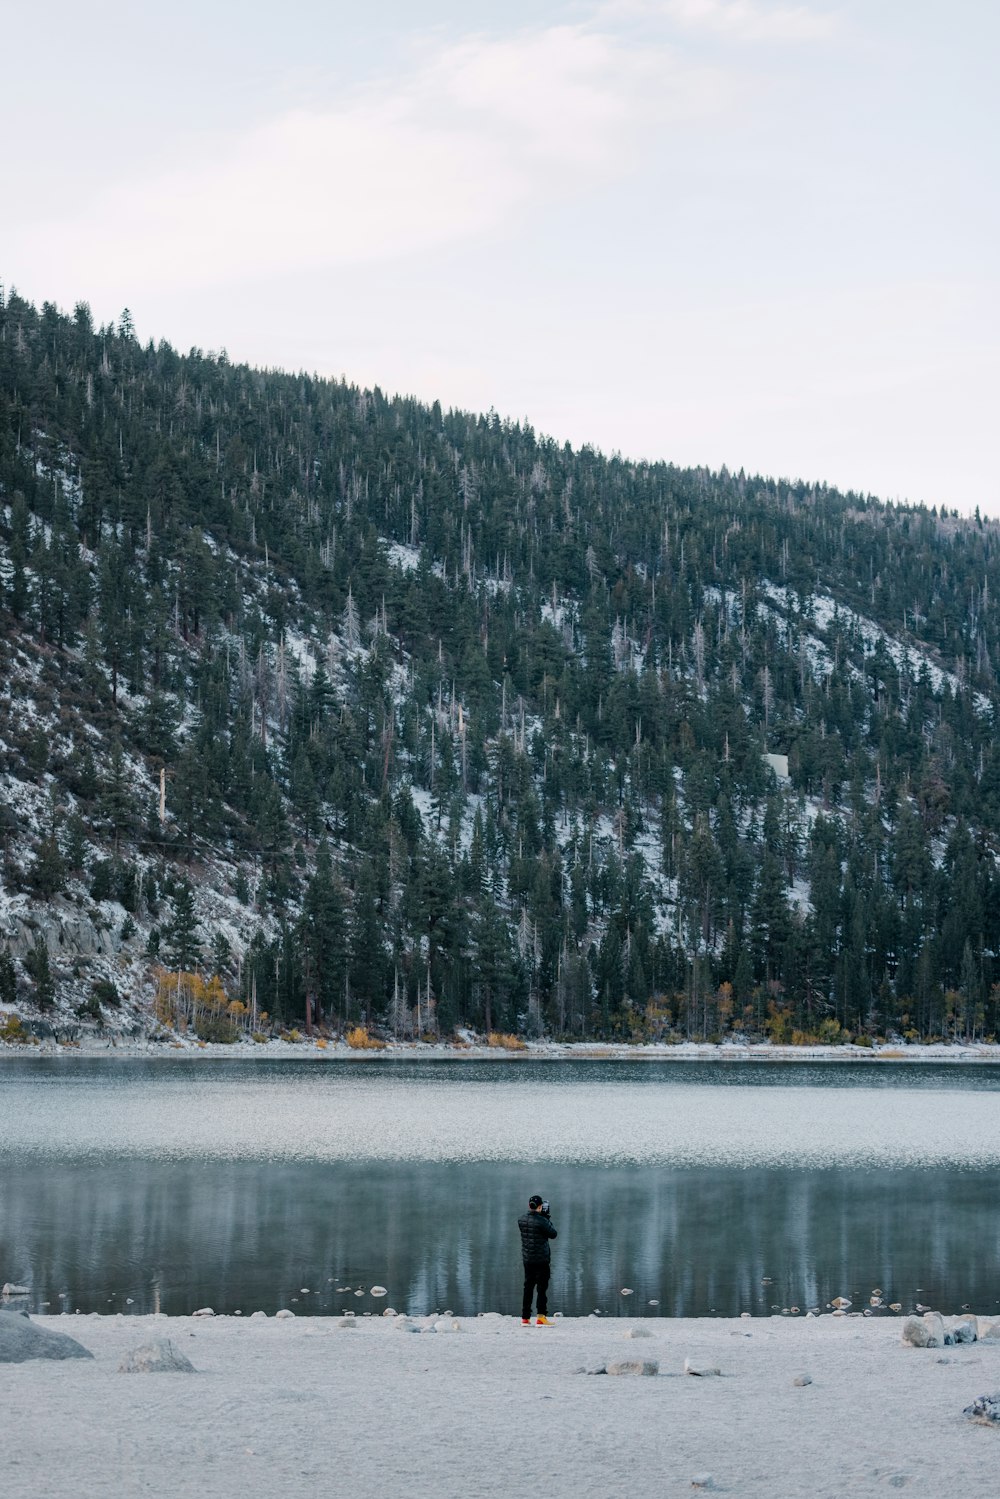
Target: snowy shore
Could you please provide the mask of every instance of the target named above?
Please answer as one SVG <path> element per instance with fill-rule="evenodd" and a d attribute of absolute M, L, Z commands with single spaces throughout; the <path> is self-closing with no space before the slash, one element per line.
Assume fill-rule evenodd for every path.
<path fill-rule="evenodd" d="M 192 1056 L 241 1060 L 353 1061 L 368 1064 L 394 1060 L 508 1062 L 513 1065 L 542 1060 L 640 1062 L 676 1061 L 773 1062 L 886 1064 L 897 1063 L 1000 1063 L 1000 1044 L 986 1042 L 917 1044 L 894 1042 L 871 1045 L 778 1045 L 771 1043 L 717 1043 L 695 1042 L 637 1044 L 620 1043 L 539 1041 L 526 1043 L 523 1049 L 511 1050 L 470 1042 L 387 1042 L 382 1049 L 354 1049 L 342 1042 L 303 1038 L 296 1043 L 274 1038 L 263 1043 L 243 1042 L 232 1044 L 206 1043 L 187 1037 L 156 1041 L 107 1035 L 88 1036 L 68 1044 L 47 1040 L 34 1045 L 0 1043 L 0 1060 L 6 1057 L 99 1056 L 175 1058 Z"/>
<path fill-rule="evenodd" d="M 64 1316 L 32 1319 L 40 1326 L 69 1333 L 94 1354 L 94 1360 L 0 1365 L 0 1402 L 6 1431 L 3 1490 L 6 1499 L 67 1499 L 110 1494 L 168 1499 L 351 1494 L 360 1499 L 399 1495 L 444 1499 L 490 1499 L 538 1490 L 554 1499 L 650 1499 L 696 1492 L 773 1499 L 882 1495 L 894 1491 L 978 1499 L 997 1494 L 1000 1429 L 973 1424 L 961 1413 L 978 1395 L 1000 1389 L 1000 1342 L 920 1350 L 901 1344 L 899 1320 L 848 1317 L 641 1321 L 642 1338 L 630 1339 L 622 1320 L 562 1319 L 552 1328 L 525 1328 L 508 1316 L 467 1319 L 358 1318 L 351 1328 L 332 1318 Z M 118 1373 L 124 1355 L 153 1338 L 168 1338 L 197 1373 Z M 595 1377 L 578 1372 L 620 1359 L 656 1360 L 656 1377 Z M 685 1375 L 685 1359 L 720 1376 Z"/>

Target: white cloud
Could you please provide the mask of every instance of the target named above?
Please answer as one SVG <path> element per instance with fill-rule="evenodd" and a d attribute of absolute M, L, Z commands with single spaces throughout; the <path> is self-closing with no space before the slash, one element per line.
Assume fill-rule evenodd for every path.
<path fill-rule="evenodd" d="M 718 106 L 725 96 L 716 74 L 683 66 L 667 48 L 634 46 L 589 26 L 558 26 L 525 31 L 504 39 L 476 36 L 422 59 L 408 76 L 381 83 L 330 109 L 301 109 L 271 120 L 240 139 L 218 138 L 205 143 L 200 159 L 140 181 L 118 182 L 99 195 L 86 215 L 72 220 L 29 224 L 7 242 L 8 265 L 30 264 L 32 281 L 47 286 L 63 282 L 70 243 L 78 293 L 97 297 L 106 288 L 119 293 L 153 279 L 172 286 L 209 285 L 405 256 L 488 230 L 532 202 L 625 171 L 642 133 L 658 122 L 697 117 Z"/>

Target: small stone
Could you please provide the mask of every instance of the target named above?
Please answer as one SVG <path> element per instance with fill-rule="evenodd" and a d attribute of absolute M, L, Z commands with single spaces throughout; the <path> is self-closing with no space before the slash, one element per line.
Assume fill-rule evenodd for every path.
<path fill-rule="evenodd" d="M 144 1372 L 148 1373 L 163 1372 L 195 1372 L 193 1365 L 168 1339 L 156 1339 L 127 1353 L 118 1367 L 118 1372 Z"/>
<path fill-rule="evenodd" d="M 993 1424 L 1000 1423 L 1000 1392 L 989 1395 L 983 1395 L 974 1400 L 972 1404 L 964 1409 L 963 1414 L 971 1420 L 984 1424 Z"/>
<path fill-rule="evenodd" d="M 623 1296 L 628 1296 L 633 1294 L 633 1288 L 622 1288 L 620 1294 Z"/>
<path fill-rule="evenodd" d="M 197 1310 L 192 1314 L 194 1317 L 203 1318 L 214 1317 L 215 1315 L 214 1310 L 208 1306 Z"/>
<path fill-rule="evenodd" d="M 266 1320 L 267 1314 L 262 1310 L 257 1310 L 251 1314 L 250 1320 Z"/>
<path fill-rule="evenodd" d="M 289 1309 L 284 1308 L 277 1311 L 275 1315 L 275 1320 L 287 1320 L 295 1317 L 295 1313 Z"/>
<path fill-rule="evenodd" d="M 792 1383 L 794 1387 L 806 1387 L 813 1383 L 811 1376 L 805 1372 L 794 1377 Z"/>
<path fill-rule="evenodd" d="M 714 1487 L 714 1479 L 712 1473 L 704 1472 L 693 1475 L 691 1482 L 691 1487 L 710 1490 Z"/>
<path fill-rule="evenodd" d="M 700 1360 L 693 1360 L 687 1356 L 684 1361 L 684 1373 L 696 1377 L 717 1377 L 722 1374 L 718 1367 L 702 1364 Z"/>
<path fill-rule="evenodd" d="M 659 1372 L 659 1363 L 655 1360 L 617 1360 L 609 1362 L 605 1367 L 605 1371 L 608 1375 L 623 1376 L 656 1376 Z"/>
<path fill-rule="evenodd" d="M 838 1296 L 830 1303 L 835 1310 L 844 1311 L 849 1310 L 852 1306 L 852 1302 L 847 1298 Z"/>
<path fill-rule="evenodd" d="M 379 1298 L 384 1297 L 387 1293 L 387 1288 L 379 1285 L 371 1287 L 370 1294 L 372 1297 Z"/>

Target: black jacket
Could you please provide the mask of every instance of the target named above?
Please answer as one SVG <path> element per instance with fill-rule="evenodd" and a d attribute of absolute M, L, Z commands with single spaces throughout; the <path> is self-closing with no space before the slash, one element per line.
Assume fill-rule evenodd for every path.
<path fill-rule="evenodd" d="M 550 1259 L 549 1240 L 557 1238 L 557 1233 L 548 1216 L 540 1212 L 529 1211 L 518 1219 L 518 1226 L 521 1234 L 522 1258 L 525 1264 L 535 1264 L 548 1263 Z"/>

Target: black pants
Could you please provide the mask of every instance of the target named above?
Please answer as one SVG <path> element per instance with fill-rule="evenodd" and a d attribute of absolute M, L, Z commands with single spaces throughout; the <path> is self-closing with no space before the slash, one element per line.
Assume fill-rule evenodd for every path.
<path fill-rule="evenodd" d="M 539 1317 L 547 1314 L 547 1292 L 550 1276 L 550 1262 L 534 1263 L 524 1262 L 524 1285 L 522 1301 L 522 1321 L 530 1318 L 533 1292 L 537 1291 L 537 1310 Z"/>

